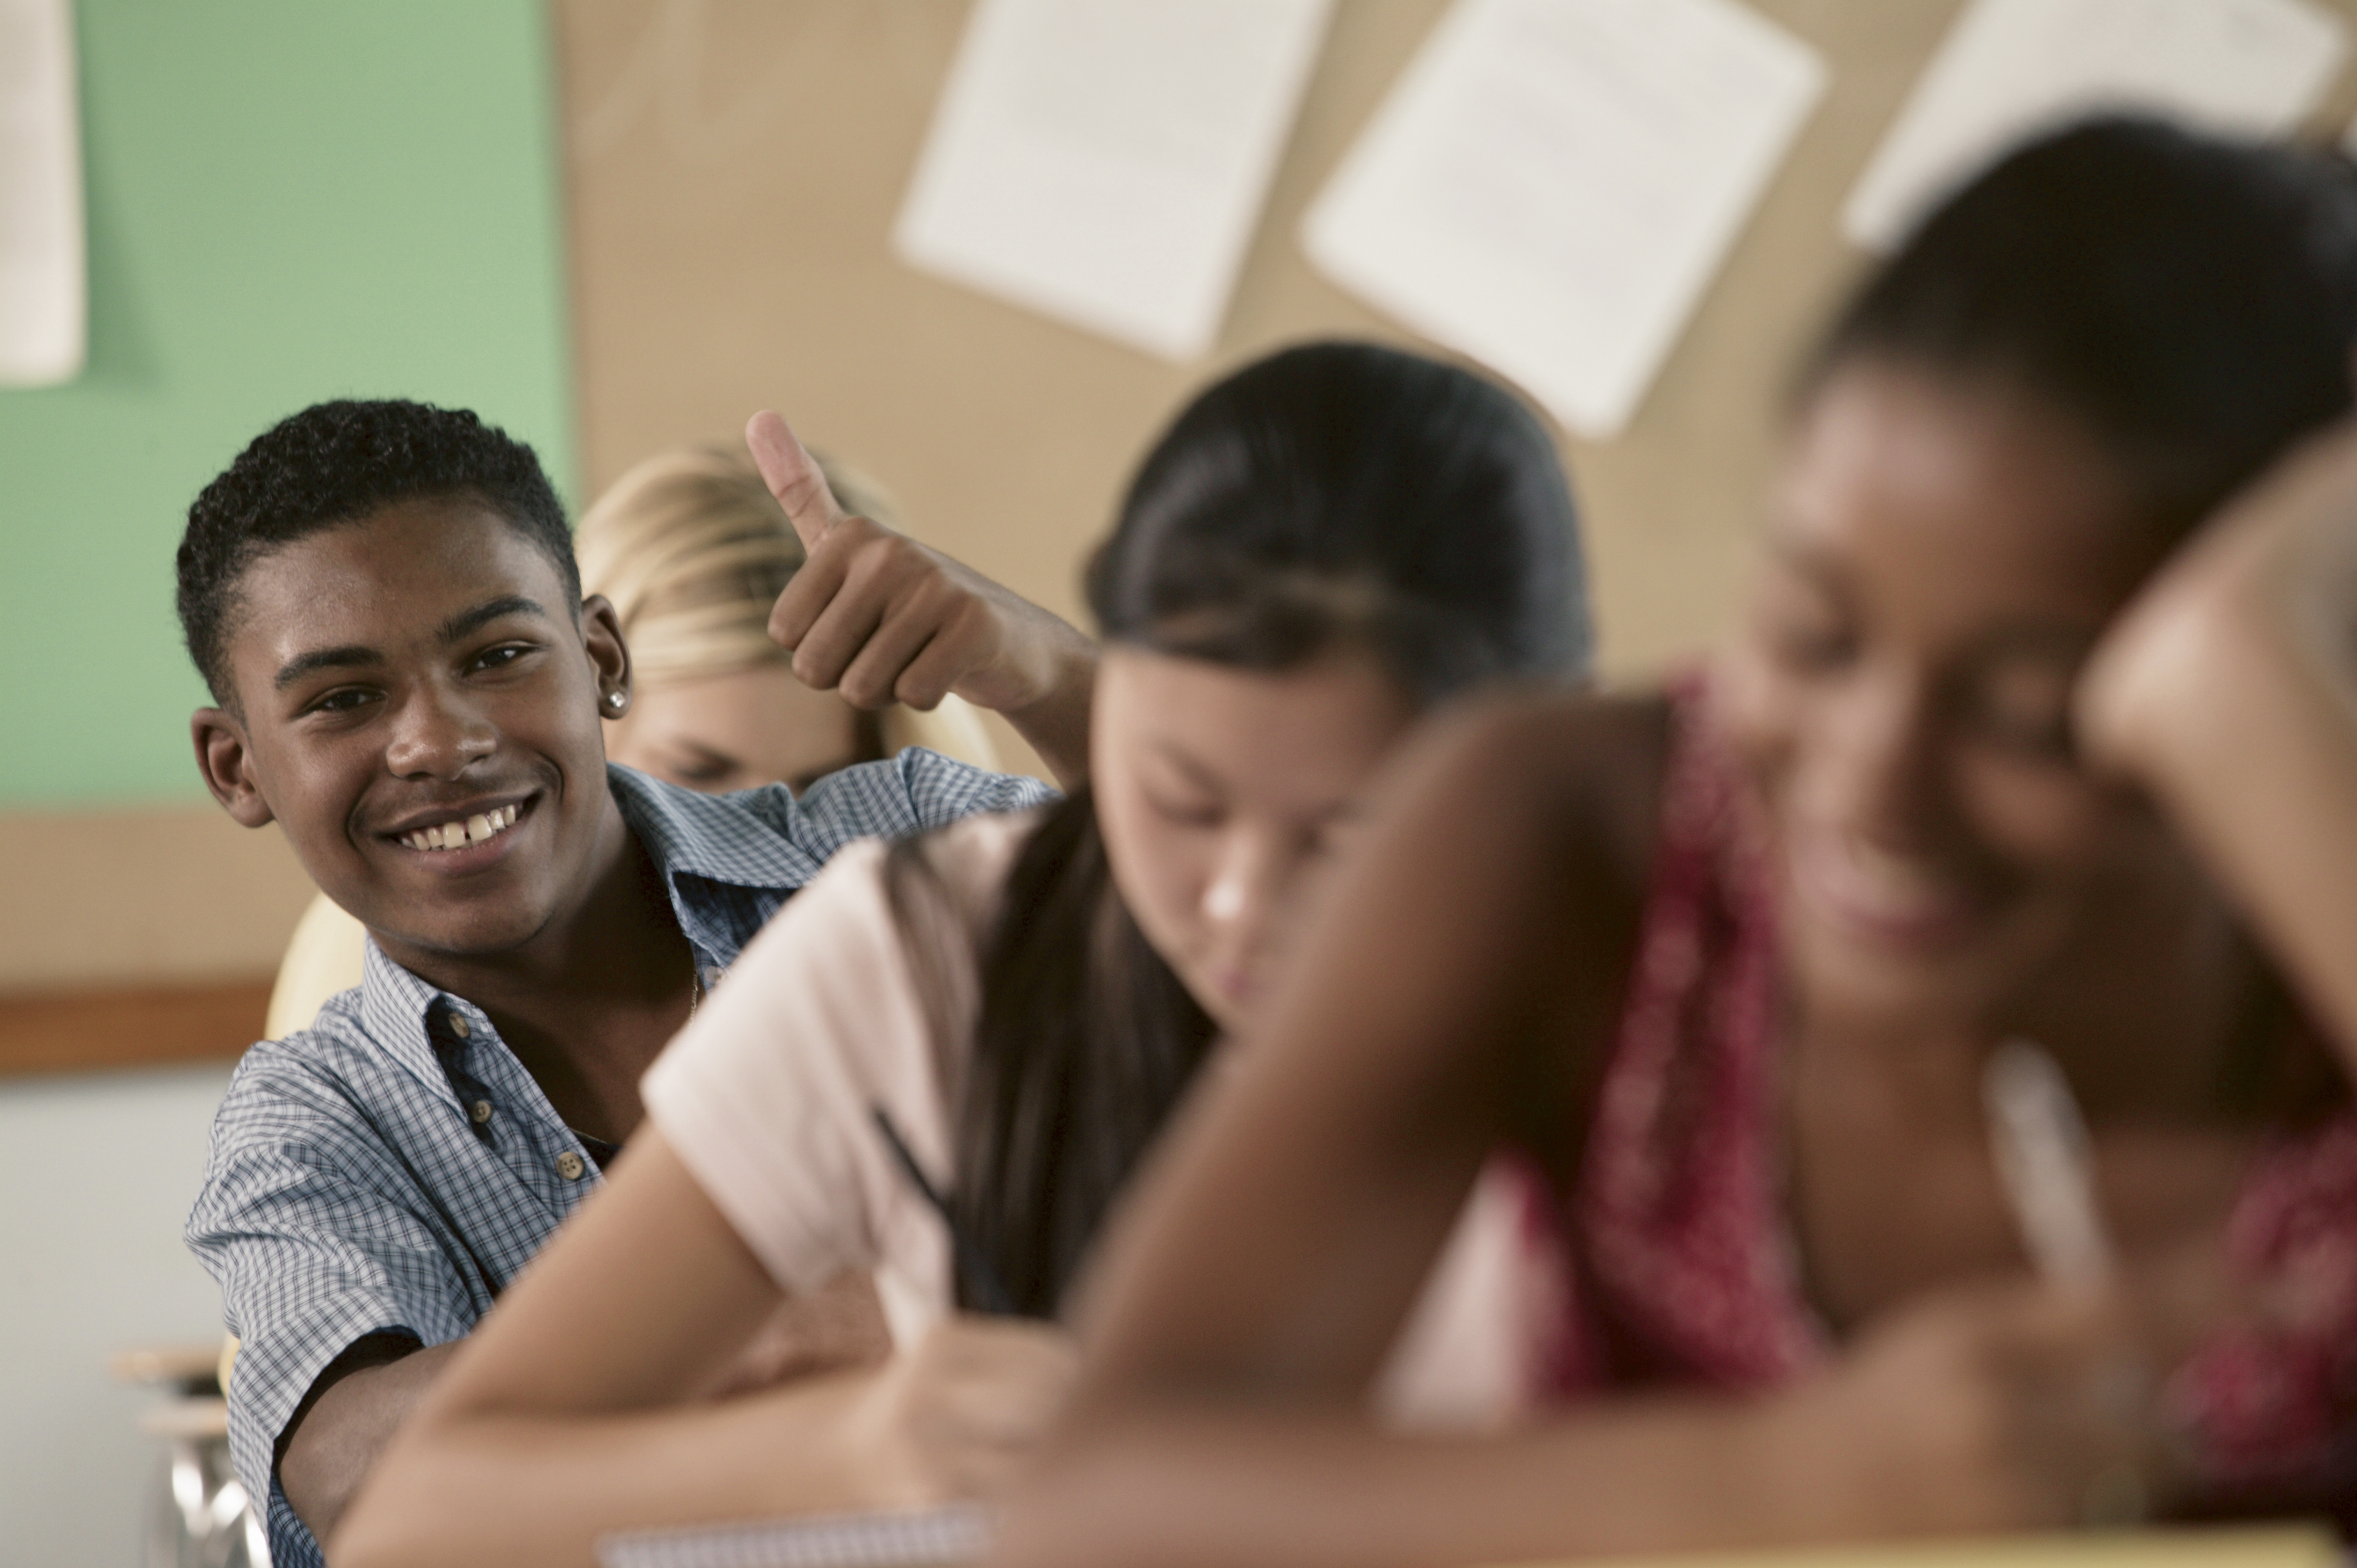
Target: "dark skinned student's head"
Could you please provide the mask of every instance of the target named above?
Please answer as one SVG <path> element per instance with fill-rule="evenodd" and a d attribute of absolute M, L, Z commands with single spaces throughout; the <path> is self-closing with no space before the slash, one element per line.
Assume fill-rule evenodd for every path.
<path fill-rule="evenodd" d="M 333 401 L 307 408 L 258 436 L 194 501 L 178 556 L 178 607 L 188 649 L 216 700 L 191 720 L 198 761 L 214 797 L 244 826 L 278 822 L 309 875 L 332 898 L 392 945 L 451 954 L 491 955 L 524 944 L 584 896 L 602 834 L 622 831 L 607 790 L 600 720 L 626 705 L 630 662 L 618 625 L 602 598 L 584 602 L 565 514 L 533 450 L 468 413 L 402 401 Z"/>

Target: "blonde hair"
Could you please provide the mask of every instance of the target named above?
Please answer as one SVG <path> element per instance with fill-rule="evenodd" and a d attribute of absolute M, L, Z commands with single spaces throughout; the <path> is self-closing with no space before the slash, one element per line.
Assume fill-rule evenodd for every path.
<path fill-rule="evenodd" d="M 805 559 L 802 544 L 747 452 L 716 446 L 685 448 L 657 455 L 627 470 L 583 516 L 576 532 L 576 549 L 586 593 L 603 593 L 613 604 L 632 654 L 634 677 L 649 686 L 724 673 L 786 657 L 766 634 L 770 607 Z M 878 485 L 847 466 L 822 457 L 818 463 L 843 510 L 897 528 L 897 508 Z"/>

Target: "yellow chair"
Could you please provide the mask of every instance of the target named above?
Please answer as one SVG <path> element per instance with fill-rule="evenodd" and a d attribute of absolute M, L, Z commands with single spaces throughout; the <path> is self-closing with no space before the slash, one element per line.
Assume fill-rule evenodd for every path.
<path fill-rule="evenodd" d="M 276 975 L 266 1013 L 264 1037 L 278 1040 L 308 1026 L 327 999 L 361 984 L 365 932 L 361 924 L 322 894 L 316 896 L 298 920 Z"/>
<path fill-rule="evenodd" d="M 361 924 L 323 895 L 317 895 L 301 917 L 281 961 L 265 1017 L 265 1036 L 276 1040 L 308 1026 L 325 1001 L 361 983 L 364 932 Z M 1003 767 L 998 750 L 978 711 L 952 695 L 929 714 L 895 705 L 882 714 L 882 733 L 888 755 L 915 745 L 989 771 Z"/>

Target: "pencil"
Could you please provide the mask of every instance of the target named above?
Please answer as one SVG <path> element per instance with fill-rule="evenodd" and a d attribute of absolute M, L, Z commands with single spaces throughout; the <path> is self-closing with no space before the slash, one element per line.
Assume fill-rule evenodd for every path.
<path fill-rule="evenodd" d="M 2065 1075 L 2051 1056 L 2032 1042 L 2016 1037 L 2000 1045 L 1986 1064 L 1983 1086 L 1996 1168 L 2031 1261 L 2049 1282 L 2075 1288 L 2096 1288 L 2109 1280 L 2114 1271 L 2114 1252 L 2101 1217 L 2095 1188 L 2089 1135 Z"/>
<path fill-rule="evenodd" d="M 880 1105 L 873 1105 L 870 1111 L 900 1170 L 940 1218 L 950 1237 L 952 1257 L 968 1305 L 984 1313 L 998 1316 L 1020 1316 L 991 1262 L 958 1221 L 946 1197 L 926 1175 L 894 1121 Z"/>

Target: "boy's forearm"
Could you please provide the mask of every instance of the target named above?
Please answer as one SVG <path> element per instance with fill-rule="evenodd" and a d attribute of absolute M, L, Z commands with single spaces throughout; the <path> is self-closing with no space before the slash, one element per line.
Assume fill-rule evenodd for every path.
<path fill-rule="evenodd" d="M 279 1466 L 279 1481 L 293 1509 L 317 1540 L 325 1543 L 386 1446 L 456 1352 L 460 1341 L 409 1352 L 393 1360 L 345 1373 L 317 1396 L 289 1434 Z"/>

